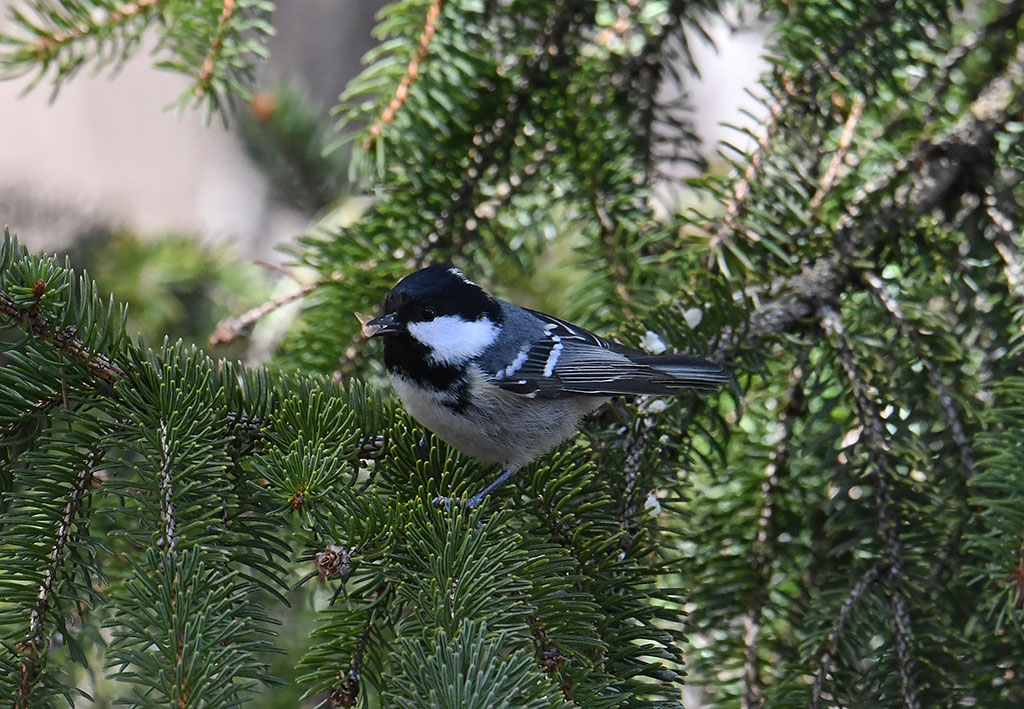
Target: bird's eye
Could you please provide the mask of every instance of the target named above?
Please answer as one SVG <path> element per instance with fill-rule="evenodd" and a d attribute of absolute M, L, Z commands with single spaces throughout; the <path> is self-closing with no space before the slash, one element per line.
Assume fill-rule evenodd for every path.
<path fill-rule="evenodd" d="M 432 307 L 425 307 L 422 312 L 422 317 L 424 321 L 430 321 L 436 318 L 437 314 L 435 309 Z"/>

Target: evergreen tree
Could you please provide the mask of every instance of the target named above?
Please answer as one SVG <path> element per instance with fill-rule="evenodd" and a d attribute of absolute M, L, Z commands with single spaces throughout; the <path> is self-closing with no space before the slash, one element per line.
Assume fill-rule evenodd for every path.
<path fill-rule="evenodd" d="M 656 219 L 651 198 L 671 158 L 702 162 L 685 111 L 658 91 L 690 63 L 687 41 L 725 9 L 713 1 L 397 0 L 380 13 L 380 43 L 336 109 L 358 187 L 379 199 L 358 221 L 341 229 L 327 214 L 291 252 L 321 276 L 298 289 L 306 306 L 270 369 L 246 369 L 182 345 L 134 342 L 125 331 L 124 311 L 67 262 L 31 253 L 7 235 L 0 253 L 0 697 L 6 706 L 40 707 L 80 698 L 67 673 L 73 662 L 119 677 L 132 706 L 220 707 L 259 703 L 274 692 L 270 655 L 297 632 L 279 606 L 301 569 L 308 588 L 328 591 L 299 662 L 301 686 L 335 707 L 678 707 L 684 679 L 720 706 L 1019 706 L 1024 698 L 1024 336 L 1024 244 L 1018 227 L 1024 163 L 1024 2 L 984 0 L 964 6 L 926 0 L 763 2 L 773 69 L 762 79 L 768 120 L 751 134 L 753 150 L 726 146 L 729 168 L 686 182 L 684 208 Z M 437 509 L 434 495 L 464 496 L 495 473 L 428 436 L 385 393 L 377 351 L 362 344 L 353 311 L 369 311 L 400 276 L 426 262 L 444 258 L 505 293 L 637 345 L 706 354 L 736 373 L 735 390 L 668 401 L 616 401 L 588 422 L 582 435 L 530 466 L 477 511 Z M 119 62 L 149 27 L 160 34 L 161 63 L 195 78 L 186 100 L 224 111 L 239 96 L 268 27 L 269 4 L 248 0 L 31 0 L 15 10 L 0 56 L 2 70 L 62 82 L 84 66 Z M 313 150 L 290 151 L 307 175 L 340 189 L 336 168 Z M 320 125 L 262 114 L 290 124 L 265 135 L 322 146 Z M 274 304 L 227 327 L 231 338 Z"/>

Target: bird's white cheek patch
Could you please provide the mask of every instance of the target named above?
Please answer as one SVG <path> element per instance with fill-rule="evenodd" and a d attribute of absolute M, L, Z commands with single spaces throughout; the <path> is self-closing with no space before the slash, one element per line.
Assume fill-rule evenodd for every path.
<path fill-rule="evenodd" d="M 483 318 L 473 321 L 467 321 L 455 316 L 442 316 L 428 322 L 410 323 L 407 329 L 413 337 L 431 350 L 431 357 L 437 364 L 460 364 L 480 354 L 498 338 L 498 328 L 489 319 Z"/>

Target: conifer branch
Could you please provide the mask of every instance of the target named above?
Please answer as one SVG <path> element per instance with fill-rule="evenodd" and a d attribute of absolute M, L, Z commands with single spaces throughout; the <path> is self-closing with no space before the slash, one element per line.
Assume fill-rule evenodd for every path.
<path fill-rule="evenodd" d="M 1024 302 L 1024 261 L 1018 245 L 1024 242 L 1010 215 L 1017 211 L 1010 205 L 1006 205 L 995 188 L 988 187 L 984 198 L 985 210 L 995 231 L 994 247 L 1003 261 L 1003 270 L 1010 293 L 1019 301 Z"/>
<path fill-rule="evenodd" d="M 656 140 L 655 125 L 658 121 L 658 91 L 662 83 L 666 62 L 671 60 L 664 56 L 666 43 L 673 37 L 682 35 L 684 22 L 688 19 L 686 0 L 672 0 L 664 13 L 665 23 L 658 22 L 653 25 L 651 34 L 641 51 L 630 59 L 622 76 L 615 77 L 620 83 L 616 89 L 628 91 L 630 100 L 644 101 L 643 107 L 639 112 L 639 136 L 644 147 L 644 171 L 647 184 L 654 180 L 656 157 L 654 147 Z M 630 18 L 634 23 L 643 12 L 645 6 L 635 2 Z"/>
<path fill-rule="evenodd" d="M 419 75 L 420 66 L 427 57 L 430 43 L 436 31 L 436 23 L 444 7 L 444 0 L 433 0 L 428 7 L 423 30 L 420 36 L 416 53 L 410 62 L 406 73 L 400 81 L 393 98 L 377 120 L 369 129 L 369 135 L 363 140 L 362 147 L 363 151 L 367 152 L 372 148 L 374 140 L 381 135 L 385 126 L 393 121 L 397 113 L 407 100 L 409 91 Z"/>
<path fill-rule="evenodd" d="M 933 96 L 939 96 L 951 86 L 953 73 L 967 57 L 974 55 L 984 42 L 991 40 L 1006 42 L 1006 32 L 1014 29 L 1024 14 L 1024 4 L 1017 2 L 1006 3 L 1003 13 L 982 27 L 971 31 L 945 56 L 939 68 L 939 78 Z M 926 124 L 931 122 L 940 109 L 941 101 L 931 100 L 923 120 Z"/>
<path fill-rule="evenodd" d="M 833 301 L 855 278 L 852 263 L 856 258 L 867 254 L 886 233 L 899 231 L 945 202 L 956 198 L 980 177 L 978 172 L 990 163 L 979 158 L 990 153 L 996 135 L 1024 106 L 1024 47 L 1022 43 L 1007 68 L 984 88 L 964 116 L 946 133 L 932 140 L 921 141 L 895 163 L 891 171 L 872 180 L 858 193 L 833 227 L 839 251 L 816 259 L 794 276 L 776 280 L 769 289 L 770 298 L 755 309 L 744 326 L 722 328 L 708 357 L 717 362 L 728 361 L 740 350 L 767 336 L 797 329 L 816 312 L 819 304 Z M 882 207 L 875 209 L 870 221 L 864 217 L 872 197 L 887 191 L 893 194 Z M 899 186 L 899 179 L 914 170 L 908 184 Z"/>
<path fill-rule="evenodd" d="M 881 563 L 875 563 L 869 568 L 843 601 L 828 633 L 823 647 L 820 653 L 820 663 L 813 686 L 810 709 L 820 709 L 822 691 L 836 654 L 838 641 L 846 621 L 858 601 L 863 595 L 879 577 L 882 567 Z"/>
<path fill-rule="evenodd" d="M 893 627 L 903 703 L 906 709 L 919 709 L 920 703 L 917 694 L 916 659 L 913 647 L 913 630 L 905 596 L 901 588 L 905 562 L 903 545 L 899 532 L 900 523 L 893 499 L 892 487 L 894 475 L 887 437 L 879 412 L 872 399 L 872 392 L 863 377 L 854 355 L 846 340 L 846 333 L 839 314 L 831 305 L 824 305 L 820 310 L 822 328 L 834 343 L 856 405 L 859 420 L 866 433 L 865 446 L 871 466 L 878 526 L 885 560 L 886 579 L 889 586 L 888 599 L 893 619 Z"/>
<path fill-rule="evenodd" d="M 787 93 L 793 95 L 794 91 L 803 93 L 819 79 L 833 71 L 840 60 L 856 48 L 868 46 L 868 36 L 885 27 L 895 13 L 899 0 L 884 0 L 873 5 L 872 14 L 867 17 L 862 24 L 847 34 L 843 43 L 833 48 L 828 55 L 804 68 L 797 79 L 787 87 Z"/>
<path fill-rule="evenodd" d="M 160 501 L 160 515 L 164 526 L 163 531 L 163 547 L 170 551 L 172 557 L 175 553 L 176 541 L 176 522 L 174 501 L 173 474 L 171 467 L 171 456 L 168 426 L 166 421 L 162 416 L 159 423 L 161 453 L 158 486 Z"/>
<path fill-rule="evenodd" d="M 329 700 L 332 707 L 346 708 L 355 706 L 360 690 L 360 674 L 365 653 L 368 648 L 373 626 L 376 604 L 370 608 L 347 672 L 342 672 L 339 677 L 340 683 L 332 688 L 329 695 Z M 378 590 L 378 595 L 383 591 Z"/>
<path fill-rule="evenodd" d="M 907 320 L 898 301 L 886 288 L 881 278 L 872 271 L 864 271 L 862 277 L 868 288 L 883 305 L 895 321 L 900 332 L 924 367 L 930 384 L 935 391 L 940 403 L 945 421 L 962 463 L 962 474 L 965 481 L 969 482 L 977 473 L 973 448 L 970 442 L 962 416 L 934 361 L 925 354 L 918 338 L 918 333 Z"/>
<path fill-rule="evenodd" d="M 798 77 L 781 76 L 778 81 L 782 94 L 768 104 L 768 122 L 757 139 L 757 146 L 748 156 L 747 165 L 740 179 L 732 184 L 732 199 L 727 203 L 725 216 L 712 231 L 708 243 L 709 253 L 720 247 L 733 235 L 739 233 L 758 241 L 759 236 L 741 227 L 740 219 L 749 199 L 752 187 L 770 157 L 773 143 L 780 129 L 784 127 L 784 120 L 792 102 L 812 92 L 817 82 L 831 71 L 842 57 L 861 44 L 868 35 L 883 26 L 896 7 L 896 0 L 887 0 L 876 5 L 874 11 L 859 28 L 849 34 L 845 42 L 831 51 L 828 56 L 804 68 Z"/>
<path fill-rule="evenodd" d="M 743 619 L 743 637 L 744 653 L 743 676 L 744 693 L 742 699 L 742 709 L 756 709 L 764 706 L 763 689 L 760 676 L 760 659 L 758 655 L 758 642 L 761 629 L 764 606 L 768 599 L 771 578 L 768 569 L 771 562 L 767 548 L 773 529 L 776 513 L 777 497 L 782 480 L 788 476 L 789 457 L 795 423 L 804 412 L 803 369 L 806 363 L 805 359 L 792 370 L 786 408 L 780 413 L 772 438 L 777 441 L 765 469 L 761 489 L 762 506 L 758 517 L 756 534 L 752 544 L 750 562 L 753 573 L 750 607 Z"/>
<path fill-rule="evenodd" d="M 234 342 L 240 338 L 247 336 L 258 321 L 280 308 L 297 300 L 304 298 L 327 281 L 319 281 L 314 283 L 304 284 L 297 291 L 274 298 L 239 315 L 226 317 L 216 324 L 214 331 L 209 335 L 207 342 L 208 346 L 213 347 L 223 346 Z"/>
<path fill-rule="evenodd" d="M 17 64 L 25 64 L 21 71 L 28 71 L 31 66 L 25 62 L 30 60 L 45 67 L 55 60 L 64 48 L 77 42 L 95 37 L 109 31 L 129 21 L 143 17 L 165 0 L 137 0 L 105 13 L 80 13 L 76 15 L 62 15 L 57 11 L 53 11 L 50 17 L 51 27 L 45 27 L 40 24 L 31 23 L 22 16 L 22 23 L 32 30 L 33 40 L 30 45 L 27 40 L 22 46 L 22 50 L 0 60 L 0 64 L 5 65 L 17 71 Z M 80 19 L 77 24 L 72 24 L 61 31 L 57 22 Z"/>
<path fill-rule="evenodd" d="M 809 202 L 810 208 L 815 209 L 820 207 L 837 182 L 856 129 L 864 110 L 866 102 L 863 97 L 856 97 L 852 103 L 835 151 L 832 156 L 830 163 L 820 181 L 820 186 Z"/>
<path fill-rule="evenodd" d="M 576 0 L 558 0 L 554 10 L 549 16 L 543 30 L 524 63 L 523 70 L 507 100 L 504 113 L 473 139 L 473 145 L 466 155 L 471 166 L 465 170 L 447 208 L 442 210 L 435 222 L 433 231 L 427 235 L 422 254 L 417 256 L 418 263 L 424 262 L 427 252 L 439 245 L 442 238 L 447 236 L 459 215 L 472 208 L 473 198 L 484 172 L 498 161 L 500 154 L 507 150 L 514 139 L 519 126 L 521 107 L 529 103 L 534 85 L 548 69 L 551 57 L 564 54 L 564 43 L 574 25 L 573 19 L 587 5 Z"/>
<path fill-rule="evenodd" d="M 102 354 L 90 351 L 81 339 L 77 339 L 74 327 L 67 327 L 57 332 L 49 320 L 44 316 L 32 313 L 30 309 L 20 307 L 5 294 L 0 293 L 0 314 L 19 325 L 27 325 L 30 332 L 39 340 L 52 343 L 58 351 L 106 382 L 111 382 L 124 377 L 124 372 L 116 362 Z"/>
<path fill-rule="evenodd" d="M 532 627 L 533 643 L 539 657 L 540 664 L 546 673 L 557 677 L 564 699 L 571 703 L 573 707 L 580 707 L 573 694 L 568 675 L 563 667 L 570 658 L 561 651 L 552 641 L 548 629 L 542 625 L 535 625 L 531 623 Z"/>
<path fill-rule="evenodd" d="M 46 397 L 37 401 L 29 408 L 21 412 L 21 416 L 20 420 L 14 420 L 0 428 L 0 439 L 13 435 L 23 426 L 31 425 L 31 419 L 39 414 L 50 410 L 64 403 L 65 399 L 63 392 L 59 392 L 52 396 Z"/>
<path fill-rule="evenodd" d="M 36 603 L 30 614 L 28 630 L 24 640 L 18 647 L 21 657 L 18 670 L 19 682 L 14 709 L 29 709 L 32 690 L 41 662 L 41 654 L 45 649 L 47 616 L 51 606 L 53 590 L 65 560 L 65 554 L 72 532 L 74 523 L 81 510 L 83 499 L 92 482 L 95 469 L 104 456 L 104 451 L 94 451 L 87 459 L 74 480 L 59 518 L 43 575 L 36 594 Z"/>
<path fill-rule="evenodd" d="M 232 19 L 236 8 L 236 0 L 223 0 L 222 12 L 218 20 L 217 27 L 211 42 L 210 48 L 201 65 L 194 90 L 194 95 L 198 98 L 206 94 L 210 87 L 210 83 L 214 74 L 215 63 L 221 56 L 229 23 Z"/>
<path fill-rule="evenodd" d="M 557 151 L 557 144 L 551 140 L 533 152 L 528 161 L 506 179 L 496 183 L 493 196 L 480 202 L 472 209 L 473 217 L 468 218 L 464 224 L 464 229 L 467 234 L 475 233 L 478 226 L 477 219 L 492 219 L 515 195 L 520 194 L 531 178 L 538 174 L 541 164 Z M 407 261 L 407 266 L 411 269 L 417 269 L 425 266 L 432 251 L 440 245 L 440 240 L 436 232 L 417 243 L 412 249 L 412 255 Z"/>
<path fill-rule="evenodd" d="M 623 466 L 623 477 L 624 481 L 620 505 L 617 516 L 621 526 L 630 535 L 635 526 L 638 507 L 636 495 L 642 462 L 647 450 L 647 445 L 654 423 L 650 416 L 646 415 L 645 408 L 650 398 L 644 395 L 637 403 L 636 423 L 623 444 L 625 455 Z"/>
<path fill-rule="evenodd" d="M 782 126 L 781 118 L 784 113 L 785 102 L 776 100 L 768 105 L 770 120 L 757 139 L 757 147 L 749 154 L 747 164 L 741 177 L 731 185 L 731 200 L 726 204 L 725 216 L 711 232 L 707 247 L 709 254 L 723 245 L 734 233 L 747 231 L 740 229 L 740 218 L 747 204 L 753 184 L 760 174 L 770 154 L 772 143 Z"/>

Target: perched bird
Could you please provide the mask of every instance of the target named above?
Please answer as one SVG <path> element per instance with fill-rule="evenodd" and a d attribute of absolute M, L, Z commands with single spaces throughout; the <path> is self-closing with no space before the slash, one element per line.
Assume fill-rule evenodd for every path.
<path fill-rule="evenodd" d="M 450 265 L 433 265 L 404 277 L 386 296 L 383 316 L 364 323 L 364 334 L 383 339 L 384 360 L 392 384 L 412 417 L 458 450 L 483 461 L 502 465 L 502 474 L 465 504 L 472 508 L 526 464 L 560 444 L 577 430 L 580 419 L 615 395 L 677 395 L 688 389 L 711 389 L 730 380 L 728 371 L 699 357 L 677 354 L 653 355 L 614 343 L 567 321 L 494 298 Z"/>

